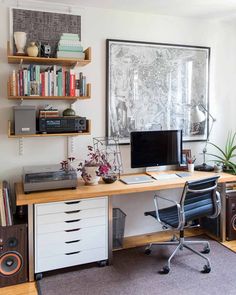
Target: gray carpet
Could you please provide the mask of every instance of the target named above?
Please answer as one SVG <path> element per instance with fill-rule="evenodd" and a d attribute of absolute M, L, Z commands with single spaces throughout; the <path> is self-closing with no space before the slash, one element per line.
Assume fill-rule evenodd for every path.
<path fill-rule="evenodd" d="M 211 252 L 208 256 L 211 260 L 212 266 L 212 271 L 208 274 L 202 274 L 200 271 L 205 263 L 202 259 L 185 249 L 177 254 L 172 263 L 172 269 L 168 275 L 161 275 L 156 272 L 166 263 L 166 259 L 174 247 L 164 248 L 159 246 L 154 248 L 152 253 L 149 257 L 143 253 L 144 247 L 119 251 L 114 253 L 114 265 L 101 268 L 95 266 L 85 269 L 74 271 L 47 277 L 38 282 L 38 287 L 42 295 L 155 295 L 173 295 L 177 294 L 184 295 L 214 295 L 218 294 L 229 295 L 236 295 L 236 254 L 217 242 L 210 240 Z M 200 246 L 195 246 L 196 249 L 201 250 Z"/>

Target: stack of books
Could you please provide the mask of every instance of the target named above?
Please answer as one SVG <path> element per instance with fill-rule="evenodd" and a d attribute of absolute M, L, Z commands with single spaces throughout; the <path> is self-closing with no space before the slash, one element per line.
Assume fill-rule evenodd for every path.
<path fill-rule="evenodd" d="M 86 88 L 86 78 L 82 72 L 78 72 L 72 69 L 68 69 L 55 65 L 51 67 L 47 67 L 38 65 L 29 65 L 29 66 L 19 70 L 20 71 L 13 70 L 12 74 L 10 77 L 10 96 L 73 96 L 71 97 L 80 96 L 87 96 Z"/>
<path fill-rule="evenodd" d="M 4 181 L 0 183 L 0 226 L 9 226 L 13 225 L 13 218 L 11 202 L 9 191 L 10 193 L 10 190 L 8 184 L 6 181 Z"/>
<path fill-rule="evenodd" d="M 63 33 L 61 36 L 59 43 L 58 42 L 57 58 L 72 58 L 85 59 L 85 55 L 83 51 L 83 47 L 81 45 L 80 39 L 78 35 L 79 34 Z"/>
<path fill-rule="evenodd" d="M 39 112 L 39 117 L 42 118 L 55 117 L 59 117 L 59 111 L 56 109 L 40 109 Z"/>

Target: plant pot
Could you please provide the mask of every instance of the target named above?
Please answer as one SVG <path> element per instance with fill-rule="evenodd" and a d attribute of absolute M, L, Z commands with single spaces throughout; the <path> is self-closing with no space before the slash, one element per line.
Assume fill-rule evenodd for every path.
<path fill-rule="evenodd" d="M 103 176 L 102 178 L 105 183 L 108 184 L 114 183 L 117 179 L 117 176 L 115 175 L 106 175 L 108 176 Z"/>
<path fill-rule="evenodd" d="M 97 185 L 100 178 L 101 177 L 97 175 L 98 169 L 100 167 L 96 166 L 85 166 L 84 165 L 83 170 L 81 175 L 83 179 L 84 180 L 86 185 Z"/>

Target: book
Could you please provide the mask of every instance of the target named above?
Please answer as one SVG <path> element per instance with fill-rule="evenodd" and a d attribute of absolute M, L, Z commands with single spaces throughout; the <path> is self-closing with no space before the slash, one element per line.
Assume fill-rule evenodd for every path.
<path fill-rule="evenodd" d="M 81 42 L 77 40 L 60 40 L 58 44 L 58 46 L 81 46 Z"/>
<path fill-rule="evenodd" d="M 80 41 L 79 35 L 77 34 L 62 34 L 60 38 L 60 40 L 73 40 L 73 41 L 75 40 L 78 41 L 76 40 Z"/>
<path fill-rule="evenodd" d="M 0 225 L 2 226 L 6 226 L 6 220 L 5 209 L 4 205 L 3 190 L 3 186 L 1 182 L 0 187 Z"/>
<path fill-rule="evenodd" d="M 65 51 L 57 51 L 57 58 L 72 58 L 85 59 L 85 53 L 81 52 Z"/>
<path fill-rule="evenodd" d="M 67 53 L 67 51 L 71 52 L 69 51 L 78 52 L 83 52 L 83 47 L 81 46 L 72 46 L 66 45 L 68 46 L 64 45 L 59 45 L 58 47 L 58 51 L 66 51 Z"/>

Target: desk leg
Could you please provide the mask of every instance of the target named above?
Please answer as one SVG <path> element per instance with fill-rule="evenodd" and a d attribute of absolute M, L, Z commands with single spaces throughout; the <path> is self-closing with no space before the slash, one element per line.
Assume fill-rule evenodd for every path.
<path fill-rule="evenodd" d="M 221 242 L 225 242 L 226 238 L 226 183 L 221 183 L 219 187 L 219 189 L 221 197 L 221 205 L 220 222 L 220 236 Z"/>
<path fill-rule="evenodd" d="M 113 223 L 113 211 L 112 196 L 109 196 L 108 199 L 108 265 L 110 265 L 112 264 L 113 256 Z"/>
<path fill-rule="evenodd" d="M 33 209 L 34 211 L 33 205 L 28 205 L 28 256 L 29 274 L 28 272 L 30 282 L 34 281 L 34 218 Z"/>

